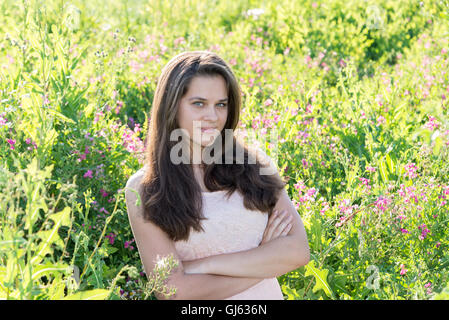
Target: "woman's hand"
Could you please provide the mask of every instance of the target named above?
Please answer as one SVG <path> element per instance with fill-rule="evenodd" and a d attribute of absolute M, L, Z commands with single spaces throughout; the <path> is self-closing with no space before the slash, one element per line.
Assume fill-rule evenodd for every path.
<path fill-rule="evenodd" d="M 286 236 L 292 227 L 292 217 L 287 210 L 281 210 L 279 213 L 279 210 L 275 210 L 271 215 L 268 221 L 262 240 L 260 244 L 263 244 L 277 238 L 282 236 Z"/>

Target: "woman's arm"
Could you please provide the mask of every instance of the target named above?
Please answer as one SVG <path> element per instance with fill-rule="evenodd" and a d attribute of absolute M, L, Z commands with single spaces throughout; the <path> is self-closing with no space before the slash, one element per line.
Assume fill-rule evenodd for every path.
<path fill-rule="evenodd" d="M 272 240 L 271 241 L 253 249 L 232 253 L 215 255 L 200 259 L 188 261 L 183 261 L 184 271 L 189 274 L 203 273 L 236 277 L 272 278 L 277 277 L 296 269 L 305 264 L 298 262 L 297 258 L 291 253 L 297 248 L 292 244 L 292 240 L 286 236 Z"/>
<path fill-rule="evenodd" d="M 309 248 L 305 229 L 301 219 L 289 197 L 284 189 L 274 209 L 285 210 L 292 215 L 292 227 L 287 236 L 274 239 L 255 248 L 239 252 L 210 256 L 205 258 L 189 261 L 183 261 L 183 265 L 186 273 L 204 273 L 224 275 L 238 277 L 247 277 L 264 278 L 277 277 L 307 264 L 310 258 Z"/>
<path fill-rule="evenodd" d="M 220 300 L 225 299 L 240 293 L 255 285 L 265 279 L 259 278 L 247 278 L 226 276 L 222 275 L 200 274 L 192 274 L 180 273 L 177 271 L 179 273 L 169 277 L 168 286 L 177 288 L 177 293 L 167 299 L 180 300 Z M 160 293 L 154 294 L 158 300 L 165 300 L 168 298 Z"/>
<path fill-rule="evenodd" d="M 129 180 L 126 186 L 125 195 L 128 216 L 129 220 L 143 266 L 148 276 L 151 274 L 158 260 L 158 256 L 163 257 L 173 255 L 175 259 L 179 261 L 178 267 L 173 270 L 167 280 L 166 285 L 177 288 L 176 294 L 168 299 L 224 299 L 239 293 L 255 285 L 264 279 L 260 278 L 237 278 L 219 275 L 199 274 L 187 274 L 184 269 L 180 258 L 176 251 L 174 243 L 162 229 L 153 223 L 143 219 L 143 208 L 142 203 L 136 204 L 140 181 L 139 175 L 133 175 Z M 164 293 L 155 293 L 157 299 L 167 299 Z"/>

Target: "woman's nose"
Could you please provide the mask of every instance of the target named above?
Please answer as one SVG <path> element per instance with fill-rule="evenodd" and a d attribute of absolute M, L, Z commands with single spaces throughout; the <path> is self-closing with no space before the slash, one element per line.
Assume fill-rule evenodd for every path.
<path fill-rule="evenodd" d="M 214 121 L 218 119 L 218 115 L 215 106 L 211 105 L 213 106 L 208 106 L 207 109 L 205 117 L 207 119 L 213 120 Z"/>

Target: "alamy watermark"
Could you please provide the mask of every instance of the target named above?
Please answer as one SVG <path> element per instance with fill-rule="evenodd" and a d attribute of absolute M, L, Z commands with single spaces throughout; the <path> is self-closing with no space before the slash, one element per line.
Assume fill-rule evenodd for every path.
<path fill-rule="evenodd" d="M 373 30 L 385 30 L 384 23 L 385 10 L 376 5 L 370 5 L 366 8 L 367 20 L 366 25 L 368 29 Z"/>
<path fill-rule="evenodd" d="M 72 31 L 77 31 L 80 27 L 81 10 L 73 4 L 70 4 L 66 7 L 64 19 L 64 23 L 67 28 Z"/>
<path fill-rule="evenodd" d="M 379 270 L 377 266 L 375 265 L 369 265 L 366 270 L 367 274 L 371 274 L 366 280 L 366 287 L 373 290 L 377 290 L 379 289 L 379 285 L 380 279 Z"/>
<path fill-rule="evenodd" d="M 200 121 L 194 121 L 193 130 L 193 140 L 186 129 L 180 128 L 173 130 L 170 135 L 170 141 L 178 141 L 170 150 L 170 161 L 174 164 L 199 164 L 203 163 L 208 164 L 222 164 L 222 155 L 224 152 L 225 164 L 243 164 L 245 160 L 243 147 L 249 144 L 249 148 L 254 150 L 255 154 L 250 153 L 248 156 L 248 164 L 256 164 L 256 159 L 261 159 L 262 164 L 269 164 L 260 168 L 260 175 L 271 175 L 277 173 L 278 141 L 278 133 L 276 128 L 272 128 L 268 134 L 262 135 L 258 138 L 254 129 L 240 129 L 236 131 L 229 129 L 224 129 L 224 144 L 221 133 L 216 129 L 212 129 L 208 131 L 201 132 Z M 260 144 L 265 145 L 267 137 L 272 151 L 270 158 L 256 153 L 257 149 L 252 149 L 252 145 L 256 147 Z M 233 151 L 234 135 L 239 142 L 236 147 L 235 161 Z M 244 139 L 249 140 L 247 143 Z M 223 144 L 225 149 L 223 151 Z"/>

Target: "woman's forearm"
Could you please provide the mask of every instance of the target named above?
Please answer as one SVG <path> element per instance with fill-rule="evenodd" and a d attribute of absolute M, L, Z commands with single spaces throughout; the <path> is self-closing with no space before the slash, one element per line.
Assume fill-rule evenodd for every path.
<path fill-rule="evenodd" d="M 298 257 L 298 246 L 291 237 L 285 236 L 273 240 L 254 248 L 248 250 L 211 256 L 196 260 L 183 262 L 186 273 L 204 273 L 237 277 L 266 278 L 277 277 L 296 269 L 302 265 L 307 264 L 307 260 L 302 264 Z"/>
<path fill-rule="evenodd" d="M 221 300 L 237 294 L 255 285 L 265 279 L 257 278 L 245 278 L 206 274 L 185 274 L 174 280 L 168 282 L 169 288 L 173 286 L 177 288 L 177 293 L 168 299 L 183 300 Z M 159 299 L 166 299 L 163 295 L 158 294 L 155 296 Z"/>

